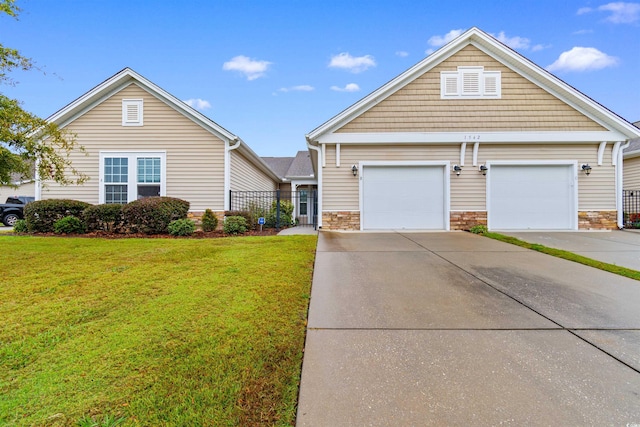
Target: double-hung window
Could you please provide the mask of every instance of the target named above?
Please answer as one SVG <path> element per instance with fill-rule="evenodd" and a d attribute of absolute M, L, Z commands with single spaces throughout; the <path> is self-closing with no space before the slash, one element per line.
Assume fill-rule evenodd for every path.
<path fill-rule="evenodd" d="M 166 152 L 100 152 L 100 203 L 115 203 L 124 204 L 140 198 L 165 195 L 165 188 Z"/>
<path fill-rule="evenodd" d="M 303 190 L 299 191 L 299 215 L 304 216 L 306 216 L 308 212 L 308 193 L 306 190 Z"/>

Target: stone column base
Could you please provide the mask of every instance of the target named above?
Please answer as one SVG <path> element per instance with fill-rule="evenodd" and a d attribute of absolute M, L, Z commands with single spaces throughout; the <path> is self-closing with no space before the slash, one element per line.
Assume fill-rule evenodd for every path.
<path fill-rule="evenodd" d="M 454 212 L 450 212 L 450 230 L 468 230 L 472 227 L 478 225 L 482 225 L 487 226 L 487 211 L 456 211 Z"/>
<path fill-rule="evenodd" d="M 326 211 L 322 213 L 322 230 L 343 230 L 356 231 L 360 230 L 360 211 Z"/>
<path fill-rule="evenodd" d="M 617 211 L 578 211 L 578 228 L 581 230 L 587 230 L 591 229 L 596 230 L 612 230 L 617 229 Z"/>

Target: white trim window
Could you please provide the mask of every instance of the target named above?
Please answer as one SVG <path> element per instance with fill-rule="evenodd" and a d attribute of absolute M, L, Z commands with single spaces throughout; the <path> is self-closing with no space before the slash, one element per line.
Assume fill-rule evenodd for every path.
<path fill-rule="evenodd" d="M 99 199 L 100 203 L 113 203 L 124 204 L 141 198 L 166 195 L 166 152 L 100 152 L 100 180 Z"/>
<path fill-rule="evenodd" d="M 122 99 L 122 126 L 143 126 L 143 99 Z"/>
<path fill-rule="evenodd" d="M 483 66 L 459 66 L 456 71 L 443 71 L 440 73 L 441 79 L 441 99 L 475 99 L 490 98 L 497 99 L 501 98 L 501 71 L 485 71 Z"/>

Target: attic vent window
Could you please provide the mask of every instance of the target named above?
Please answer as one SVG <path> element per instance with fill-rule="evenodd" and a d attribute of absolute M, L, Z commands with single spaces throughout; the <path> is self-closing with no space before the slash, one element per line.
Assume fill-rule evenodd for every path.
<path fill-rule="evenodd" d="M 143 126 L 143 99 L 122 99 L 122 126 Z"/>
<path fill-rule="evenodd" d="M 459 66 L 456 71 L 443 71 L 440 73 L 441 79 L 441 99 L 480 99 L 487 98 L 492 99 L 497 99 L 501 98 L 501 71 L 485 71 L 483 66 Z"/>

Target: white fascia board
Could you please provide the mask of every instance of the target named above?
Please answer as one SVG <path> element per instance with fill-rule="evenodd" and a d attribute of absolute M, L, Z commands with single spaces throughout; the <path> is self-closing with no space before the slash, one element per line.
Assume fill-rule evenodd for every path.
<path fill-rule="evenodd" d="M 623 154 L 623 158 L 626 159 L 628 159 L 638 157 L 640 156 L 640 149 L 632 151 L 628 152 L 626 150 Z"/>
<path fill-rule="evenodd" d="M 321 136 L 317 141 L 321 144 L 332 144 L 336 143 L 347 144 L 457 144 L 463 142 L 496 143 L 512 144 L 525 143 L 600 143 L 604 141 L 620 141 L 625 136 L 615 131 L 533 131 L 531 132 L 406 132 L 382 133 L 333 133 Z"/>

